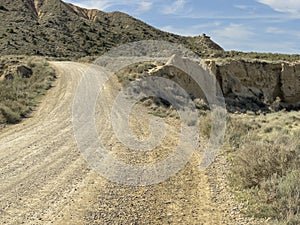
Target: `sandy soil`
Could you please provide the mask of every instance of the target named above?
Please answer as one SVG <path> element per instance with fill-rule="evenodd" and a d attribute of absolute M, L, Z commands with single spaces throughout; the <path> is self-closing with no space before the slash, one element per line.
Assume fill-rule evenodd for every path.
<path fill-rule="evenodd" d="M 110 182 L 93 171 L 84 159 L 77 148 L 72 128 L 72 104 L 77 85 L 87 65 L 68 62 L 52 62 L 58 73 L 58 79 L 32 117 L 17 125 L 7 127 L 0 132 L 0 224 L 200 224 L 250 224 L 249 220 L 243 220 L 235 209 L 230 197 L 226 198 L 226 193 L 221 191 L 223 200 L 216 201 L 216 195 L 212 190 L 212 186 L 218 186 L 219 180 L 213 178 L 206 172 L 198 171 L 198 164 L 201 158 L 199 154 L 195 154 L 188 165 L 175 176 L 160 184 L 143 187 L 130 187 Z M 157 160 L 171 150 L 176 144 L 176 134 L 178 127 L 178 121 L 173 118 L 166 118 L 170 134 L 165 143 L 148 156 L 151 160 Z M 114 136 L 109 127 L 106 133 L 100 138 L 105 141 L 110 150 L 123 160 L 138 163 L 143 161 L 129 155 Z M 147 134 L 148 125 L 146 121 L 149 116 L 146 109 L 137 107 L 140 117 L 132 119 L 133 129 L 141 137 Z M 108 123 L 104 113 L 99 108 L 99 124 Z"/>

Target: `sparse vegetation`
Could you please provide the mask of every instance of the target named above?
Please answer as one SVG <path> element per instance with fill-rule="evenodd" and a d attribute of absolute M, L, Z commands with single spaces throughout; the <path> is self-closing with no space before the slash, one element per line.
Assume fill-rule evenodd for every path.
<path fill-rule="evenodd" d="M 124 13 L 119 12 L 105 13 L 100 11 L 86 12 L 60 1 L 44 1 L 42 9 L 43 13 L 43 17 L 37 17 L 35 9 L 25 2 L 20 0 L 16 0 L 13 5 L 10 1 L 1 2 L 3 9 L 9 9 L 5 11 L 0 9 L 0 13 L 4 14 L 1 19 L 0 24 L 0 30 L 1 44 L 0 42 L 1 55 L 13 54 L 18 55 L 22 54 L 27 55 L 39 55 L 60 58 L 78 59 L 82 57 L 100 55 L 106 52 L 116 46 L 130 42 L 145 40 L 163 40 L 181 44 L 203 56 L 208 56 L 216 49 L 222 51 L 222 48 L 208 38 L 204 40 L 202 37 L 185 37 L 162 31 L 151 26 Z"/>
<path fill-rule="evenodd" d="M 36 11 L 20 0 L 16 0 L 13 5 L 10 1 L 4 1 L 0 6 L 0 14 L 3 14 L 0 24 L 0 32 L 1 44 L 0 42 L 1 55 L 15 54 L 36 55 L 68 59 L 78 59 L 88 56 L 99 56 L 114 47 L 125 43 L 143 40 L 162 40 L 181 44 L 193 51 L 203 58 L 222 58 L 251 59 L 275 61 L 295 61 L 300 60 L 300 55 L 292 55 L 272 53 L 266 53 L 230 51 L 225 51 L 207 36 L 185 37 L 161 31 L 153 27 L 126 14 L 119 12 L 105 13 L 100 11 L 87 17 L 88 13 L 76 13 L 71 9 L 69 5 L 59 1 L 45 1 L 43 7 L 43 17 L 37 18 Z"/>
<path fill-rule="evenodd" d="M 13 79 L 3 79 L 0 83 L 0 124 L 9 123 L 13 124 L 20 122 L 21 119 L 27 117 L 34 108 L 36 106 L 38 98 L 45 93 L 45 91 L 51 87 L 51 84 L 55 78 L 55 72 L 43 58 L 32 57 L 28 58 L 24 57 L 19 57 L 16 61 L 14 58 L 6 57 L 1 57 L 0 63 L 1 65 L 1 73 L 10 65 L 18 64 L 23 63 L 27 66 L 32 69 L 33 73 L 28 79 L 23 77 L 18 73 L 12 74 Z"/>
<path fill-rule="evenodd" d="M 221 58 L 240 59 L 262 60 L 273 61 L 283 61 L 292 62 L 300 60 L 300 55 L 298 54 L 288 54 L 272 53 L 268 53 L 250 52 L 230 51 L 216 51 L 212 56 L 212 57 Z"/>
<path fill-rule="evenodd" d="M 225 146 L 228 152 L 228 158 L 231 165 L 230 170 L 230 179 L 233 189 L 235 190 L 240 201 L 247 206 L 246 214 L 252 217 L 265 218 L 270 218 L 273 224 L 277 223 L 290 224 L 300 224 L 300 183 L 298 178 L 300 174 L 300 114 L 298 111 L 269 113 L 262 112 L 260 107 L 257 113 L 249 110 L 242 114 L 230 114 L 228 121 L 226 140 Z M 151 64 L 133 65 L 124 69 L 116 74 L 120 82 L 125 85 L 129 82 L 147 75 L 147 71 L 156 66 Z M 151 109 L 151 113 L 156 116 L 165 117 L 176 115 L 170 105 L 162 104 L 160 99 L 151 98 L 144 101 L 143 104 Z M 208 139 L 211 133 L 211 116 L 209 111 L 201 110 L 203 105 L 195 101 L 196 105 L 199 110 L 200 117 L 199 119 L 201 136 Z"/>
<path fill-rule="evenodd" d="M 273 223 L 286 224 L 300 224 L 300 184 L 299 180 L 300 170 L 300 125 L 299 127 L 300 115 L 298 112 L 280 112 L 278 113 L 268 114 L 265 116 L 251 116 L 247 115 L 231 117 L 227 135 L 227 142 L 231 147 L 229 158 L 232 164 L 230 180 L 237 194 L 240 201 L 247 204 L 247 209 L 245 213 L 251 216 L 266 218 L 271 218 Z M 275 120 L 278 116 L 281 120 Z"/>

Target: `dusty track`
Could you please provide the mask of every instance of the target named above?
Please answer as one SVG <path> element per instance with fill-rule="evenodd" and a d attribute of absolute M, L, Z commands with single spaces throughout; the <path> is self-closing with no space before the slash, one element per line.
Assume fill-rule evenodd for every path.
<path fill-rule="evenodd" d="M 63 208 L 72 192 L 83 179 L 89 170 L 77 149 L 75 143 L 72 133 L 71 114 L 71 106 L 73 97 L 81 72 L 84 67 L 77 64 L 61 63 L 56 63 L 59 74 L 59 79 L 54 83 L 55 87 L 48 92 L 47 96 L 33 115 L 33 117 L 16 126 L 12 126 L 4 130 L 0 135 L 0 173 L 1 179 L 0 191 L 1 213 L 0 224 L 22 224 L 20 223 L 30 224 L 45 223 L 37 221 L 44 219 L 49 222 Z"/>
<path fill-rule="evenodd" d="M 94 172 L 85 161 L 77 148 L 72 129 L 72 103 L 78 82 L 87 66 L 82 64 L 67 62 L 56 62 L 52 65 L 56 68 L 59 77 L 54 85 L 31 118 L 18 125 L 8 127 L 1 131 L 0 136 L 0 224 L 117 224 L 237 224 L 229 219 L 227 205 L 216 205 L 212 200 L 207 174 L 198 171 L 197 166 L 199 158 L 196 154 L 192 161 L 177 175 L 158 185 L 143 187 L 127 187 L 109 182 Z M 112 151 L 117 151 L 120 145 L 109 130 L 102 138 L 112 147 Z M 136 122 L 142 134 L 148 132 L 141 127 L 148 126 L 142 118 L 138 118 Z M 108 121 L 104 118 L 100 119 L 104 123 Z M 176 144 L 176 140 L 170 141 Z"/>

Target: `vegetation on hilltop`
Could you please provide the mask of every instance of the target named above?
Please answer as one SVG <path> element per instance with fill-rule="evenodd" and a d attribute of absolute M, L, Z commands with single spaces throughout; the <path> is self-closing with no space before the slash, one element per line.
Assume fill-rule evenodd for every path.
<path fill-rule="evenodd" d="M 300 60 L 300 55 L 275 54 L 271 53 L 259 53 L 253 52 L 247 53 L 235 51 L 225 51 L 217 44 L 204 34 L 194 37 L 186 37 L 162 31 L 151 26 L 124 13 L 118 12 L 107 13 L 97 10 L 88 10 L 57 0 L 46 1 L 40 0 L 17 0 L 13 1 L 7 0 L 3 0 L 0 4 L 0 43 L 1 55 L 37 55 L 61 58 L 69 58 L 76 59 L 87 56 L 95 56 L 100 55 L 114 47 L 125 43 L 144 40 L 162 40 L 181 44 L 195 52 L 201 57 L 208 58 L 241 58 L 288 61 L 293 61 Z"/>
<path fill-rule="evenodd" d="M 299 61 L 300 59 L 300 55 L 298 54 L 290 54 L 270 53 L 266 53 L 250 52 L 230 51 L 219 51 L 212 55 L 213 56 L 219 58 L 223 58 L 242 59 L 252 59 L 257 60 L 276 61 L 283 61 L 292 62 Z"/>
<path fill-rule="evenodd" d="M 217 50 L 222 51 L 222 48 L 215 43 L 207 36 L 191 37 L 185 37 L 161 31 L 124 13 L 118 12 L 107 13 L 96 10 L 86 10 L 70 4 L 65 3 L 59 0 L 43 1 L 37 1 L 41 3 L 36 5 L 33 0 L 28 0 L 24 1 L 18 0 L 14 1 L 6 0 L 1 1 L 1 7 L 7 10 L 0 10 L 1 21 L 0 22 L 0 43 L 1 55 L 16 54 L 35 55 L 76 58 L 93 55 L 99 55 L 118 45 L 130 42 L 145 40 L 162 40 L 182 44 L 201 55 L 209 55 L 212 51 Z"/>

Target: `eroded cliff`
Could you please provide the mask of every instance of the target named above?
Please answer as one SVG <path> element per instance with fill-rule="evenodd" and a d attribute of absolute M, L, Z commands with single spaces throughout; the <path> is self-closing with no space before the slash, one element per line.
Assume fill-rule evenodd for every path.
<path fill-rule="evenodd" d="M 250 61 L 242 60 L 207 60 L 206 63 L 218 79 L 223 92 L 226 97 L 236 97 L 251 98 L 262 102 L 267 105 L 271 105 L 275 102 L 279 100 L 282 107 L 297 107 L 300 103 L 300 62 L 289 63 L 283 62 Z"/>

